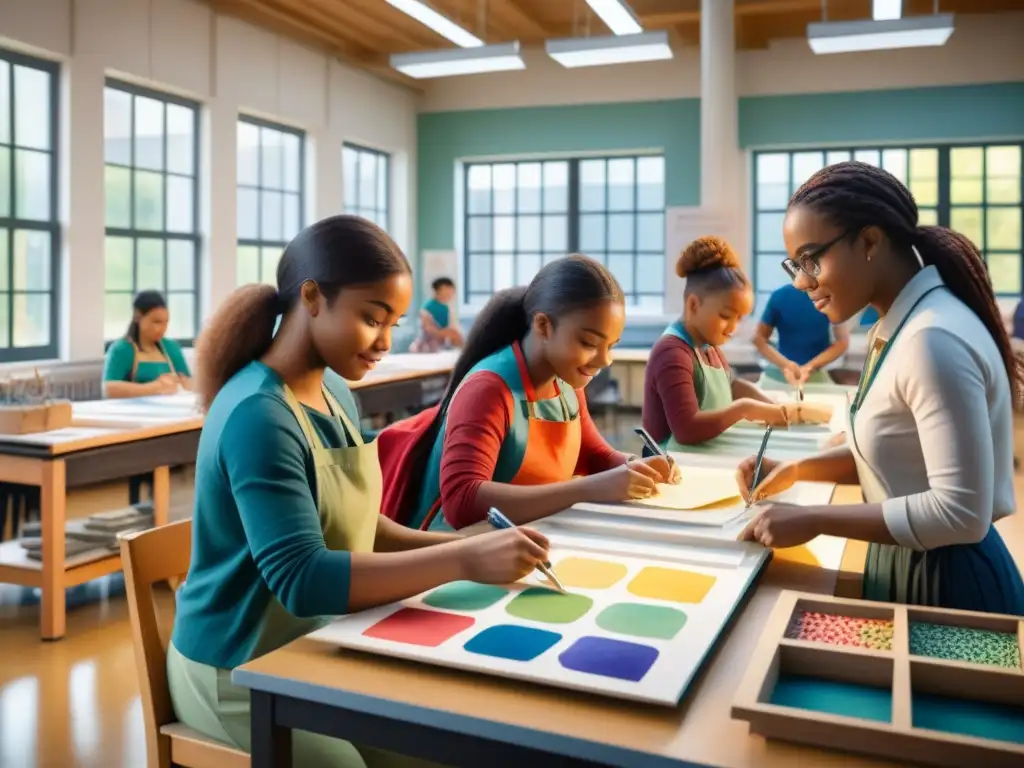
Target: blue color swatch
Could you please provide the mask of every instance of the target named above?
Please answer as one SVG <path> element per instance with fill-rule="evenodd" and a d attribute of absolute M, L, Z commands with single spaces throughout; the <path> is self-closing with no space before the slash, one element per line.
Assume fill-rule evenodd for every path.
<path fill-rule="evenodd" d="M 463 647 L 472 653 L 517 661 L 530 661 L 542 654 L 560 641 L 562 636 L 555 632 L 514 625 L 495 625 L 484 630 L 469 640 Z"/>
<path fill-rule="evenodd" d="M 992 703 L 967 701 L 929 694 L 914 693 L 912 697 L 912 723 L 914 727 L 1008 742 L 1024 744 L 1024 708 Z"/>
<path fill-rule="evenodd" d="M 772 692 L 770 703 L 778 705 L 881 722 L 890 723 L 892 716 L 892 697 L 890 689 L 802 676 L 781 675 Z"/>
<path fill-rule="evenodd" d="M 559 661 L 566 669 L 634 682 L 639 682 L 647 673 L 658 657 L 658 650 L 650 646 L 599 637 L 587 636 L 579 639 L 559 656 Z"/>

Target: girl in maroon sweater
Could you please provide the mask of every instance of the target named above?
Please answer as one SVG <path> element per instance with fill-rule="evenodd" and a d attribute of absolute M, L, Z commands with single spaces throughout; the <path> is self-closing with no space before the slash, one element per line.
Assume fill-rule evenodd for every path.
<path fill-rule="evenodd" d="M 646 369 L 642 418 L 644 427 L 662 446 L 675 451 L 693 450 L 696 445 L 706 445 L 742 419 L 781 426 L 788 423 L 783 406 L 775 403 L 752 383 L 735 378 L 720 347 L 729 340 L 741 321 L 753 308 L 753 294 L 749 280 L 741 269 L 739 259 L 728 243 L 718 237 L 703 237 L 692 242 L 682 253 L 676 265 L 676 274 L 686 279 L 683 315 L 667 328 L 652 350 Z"/>

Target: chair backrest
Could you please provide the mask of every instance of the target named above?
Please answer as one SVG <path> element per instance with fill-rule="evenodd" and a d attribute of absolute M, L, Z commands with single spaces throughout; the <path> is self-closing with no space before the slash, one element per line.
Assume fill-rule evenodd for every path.
<path fill-rule="evenodd" d="M 166 673 L 166 655 L 170 632 L 167 613 L 173 623 L 173 599 L 171 610 L 158 615 L 153 586 L 163 583 L 174 585 L 187 574 L 190 562 L 192 521 L 188 519 L 124 536 L 119 539 L 136 663 L 140 686 L 147 745 L 150 756 L 158 754 L 160 727 L 175 722 Z"/>

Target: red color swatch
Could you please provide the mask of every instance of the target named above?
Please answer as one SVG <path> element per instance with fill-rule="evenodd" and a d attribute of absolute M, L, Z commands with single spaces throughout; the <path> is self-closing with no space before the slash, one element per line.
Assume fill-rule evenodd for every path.
<path fill-rule="evenodd" d="M 443 612 L 413 608 L 403 608 L 363 631 L 364 636 L 396 642 L 429 647 L 436 647 L 455 635 L 472 626 L 475 622 L 473 617 Z"/>

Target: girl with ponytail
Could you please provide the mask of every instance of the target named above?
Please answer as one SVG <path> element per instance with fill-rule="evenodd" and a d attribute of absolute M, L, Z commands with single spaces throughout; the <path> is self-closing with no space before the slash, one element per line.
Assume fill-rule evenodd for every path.
<path fill-rule="evenodd" d="M 206 417 L 197 454 L 191 565 L 186 581 L 178 591 L 174 626 L 167 656 L 168 686 L 177 719 L 207 736 L 249 751 L 251 739 L 248 691 L 230 682 L 231 669 L 326 624 L 332 616 L 390 603 L 459 579 L 505 584 L 521 578 L 547 558 L 547 540 L 535 531 L 519 528 L 463 539 L 444 534 L 409 531 L 380 514 L 382 480 L 375 442 L 364 442 L 354 422 L 323 383 L 326 367 L 348 380 L 360 380 L 390 348 L 391 331 L 410 303 L 412 284 L 409 265 L 397 245 L 376 225 L 355 216 L 334 216 L 302 230 L 286 248 L 278 267 L 277 287 L 250 285 L 236 290 L 208 322 L 197 342 L 197 386 Z M 312 768 L 425 765 L 308 732 L 296 732 L 292 742 L 294 763 Z"/>
<path fill-rule="evenodd" d="M 886 171 L 859 162 L 843 162 L 820 170 L 793 195 L 784 223 L 784 239 L 790 256 L 782 265 L 794 282 L 834 324 L 844 323 L 871 304 L 881 317 L 869 336 L 869 355 L 852 405 L 848 445 L 797 462 L 781 463 L 765 458 L 761 471 L 769 473 L 753 492 L 756 498 L 776 494 L 798 480 L 861 484 L 864 505 L 811 507 L 766 503 L 740 537 L 776 547 L 796 546 L 822 534 L 870 541 L 864 576 L 865 598 L 1024 616 L 1024 581 L 993 523 L 1014 513 L 1012 405 L 1021 385 L 1021 375 L 999 313 L 983 257 L 967 238 L 946 228 L 919 225 L 917 205 L 906 187 Z M 745 496 L 752 480 L 754 460 L 749 458 L 739 468 L 738 481 Z"/>
<path fill-rule="evenodd" d="M 459 529 L 483 520 L 489 508 L 496 507 L 517 523 L 529 522 L 585 501 L 619 501 L 653 494 L 656 482 L 677 481 L 678 475 L 661 456 L 642 461 L 613 450 L 600 435 L 587 410 L 584 389 L 593 376 L 611 363 L 611 348 L 619 340 L 625 321 L 623 293 L 614 278 L 600 263 L 581 255 L 573 255 L 547 263 L 527 286 L 497 292 L 474 323 L 440 406 L 381 432 L 386 494 L 385 512 L 413 528 Z"/>

